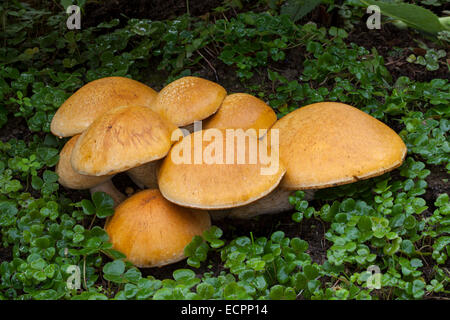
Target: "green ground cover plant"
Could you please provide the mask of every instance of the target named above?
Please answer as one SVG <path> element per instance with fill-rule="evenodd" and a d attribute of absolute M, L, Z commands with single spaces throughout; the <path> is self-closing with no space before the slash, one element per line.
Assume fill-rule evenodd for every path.
<path fill-rule="evenodd" d="M 114 18 L 80 30 L 67 30 L 67 15 L 60 4 L 41 8 L 17 1 L 7 1 L 0 4 L 0 217 L 0 299 L 269 299 L 447 299 L 450 295 L 450 205 L 448 192 L 450 165 L 450 86 L 448 74 L 448 42 L 409 30 L 405 31 L 429 45 L 422 63 L 407 63 L 415 72 L 395 76 L 385 55 L 377 47 L 355 43 L 349 36 L 364 26 L 362 4 L 354 1 L 324 1 L 318 6 L 339 18 L 340 23 L 331 26 L 312 19 L 314 10 L 286 12 L 289 1 L 280 5 L 258 0 L 253 8 L 244 1 L 241 6 L 226 4 L 223 8 L 209 13 L 210 17 L 185 14 L 168 19 Z M 104 193 L 70 191 L 59 185 L 55 167 L 64 141 L 50 134 L 50 122 L 57 108 L 75 91 L 89 81 L 108 76 L 127 76 L 158 88 L 184 75 L 197 75 L 236 85 L 238 91 L 251 93 L 268 102 L 280 117 L 304 105 L 322 101 L 339 101 L 359 108 L 386 123 L 398 132 L 408 147 L 408 158 L 399 169 L 379 177 L 344 186 L 320 190 L 314 199 L 306 202 L 303 191 L 293 192 L 289 199 L 296 211 L 276 216 L 255 218 L 253 230 L 239 231 L 219 222 L 201 236 L 196 236 L 185 249 L 187 259 L 166 271 L 140 270 L 125 260 L 123 253 L 113 250 L 103 227 L 105 219 L 114 213 L 112 199 Z M 305 238 L 301 231 L 303 225 L 323 226 L 321 239 Z M 67 284 L 73 275 L 72 266 L 77 266 L 80 273 L 80 288 L 68 289 Z M 447 75 L 420 80 L 414 79 L 414 73 L 442 72 Z M 441 0 L 420 2 L 437 10 L 445 5 Z M 323 243 L 322 257 L 317 257 L 315 241 Z M 378 266 L 379 278 L 370 272 L 370 266 Z"/>

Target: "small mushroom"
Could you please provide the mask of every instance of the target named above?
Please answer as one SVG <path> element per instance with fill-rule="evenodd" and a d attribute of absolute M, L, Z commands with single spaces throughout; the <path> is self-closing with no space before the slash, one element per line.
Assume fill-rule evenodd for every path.
<path fill-rule="evenodd" d="M 266 149 L 266 154 L 270 154 L 270 147 L 253 135 L 248 135 L 245 140 L 245 146 L 237 141 L 230 145 L 231 138 L 227 137 L 226 130 L 212 128 L 195 132 L 185 137 L 174 145 L 167 157 L 163 160 L 158 173 L 158 182 L 161 192 L 166 199 L 181 206 L 203 209 L 214 210 L 238 207 L 255 201 L 271 192 L 279 183 L 284 175 L 285 169 L 281 162 L 272 167 L 272 163 L 263 163 L 260 157 L 250 152 Z M 213 217 L 214 212 L 210 212 Z M 252 144 L 256 149 L 252 148 Z M 230 159 L 226 159 L 229 155 Z"/>
<path fill-rule="evenodd" d="M 71 96 L 59 107 L 54 116 L 51 123 L 51 132 L 58 137 L 69 137 L 83 132 L 91 125 L 94 120 L 105 112 L 119 106 L 126 105 L 140 105 L 150 107 L 154 104 L 157 95 L 156 91 L 142 83 L 125 77 L 106 77 L 88 83 L 79 89 Z"/>
<path fill-rule="evenodd" d="M 193 237 L 201 234 L 210 227 L 211 223 L 208 212 L 178 206 L 166 200 L 157 189 L 149 189 L 137 193 L 120 204 L 116 209 L 114 215 L 106 222 L 105 229 L 110 238 L 113 248 L 125 254 L 128 260 L 138 267 L 144 268 L 153 267 L 159 267 L 180 261 L 185 258 L 184 251 L 185 246 L 190 243 Z"/>
<path fill-rule="evenodd" d="M 263 199 L 248 206 L 232 210 L 230 216 L 247 218 L 258 214 L 273 213 L 289 210 L 294 208 L 289 204 L 287 194 L 294 190 L 306 190 L 310 200 L 313 190 L 346 184 L 381 175 L 400 166 L 404 160 L 407 150 L 403 141 L 393 130 L 383 123 L 360 110 L 346 104 L 331 102 L 323 102 L 309 105 L 298 109 L 288 114 L 276 122 L 264 139 L 267 143 L 271 143 L 271 133 L 278 129 L 280 157 L 287 169 L 286 173 L 278 188 L 269 197 L 272 201 L 272 206 L 267 206 L 267 199 Z M 276 194 L 286 194 L 280 197 Z"/>
<path fill-rule="evenodd" d="M 76 142 L 81 135 L 76 135 L 66 142 L 60 153 L 59 161 L 56 166 L 56 172 L 59 177 L 59 183 L 65 187 L 72 189 L 79 189 L 77 190 L 90 189 L 91 194 L 92 193 L 100 191 L 106 193 L 112 197 L 116 206 L 126 198 L 120 191 L 116 189 L 111 180 L 112 176 L 108 175 L 100 176 L 94 176 L 82 175 L 73 170 L 70 160 L 72 152 Z"/>
<path fill-rule="evenodd" d="M 272 108 L 263 101 L 249 94 L 243 93 L 236 93 L 227 95 L 218 111 L 212 116 L 206 120 L 203 129 L 215 128 L 232 129 L 236 129 L 240 128 L 244 130 L 251 129 L 255 129 L 259 137 L 264 136 L 264 130 L 259 129 L 268 129 L 276 122 L 277 117 Z"/>
<path fill-rule="evenodd" d="M 173 142 L 171 138 L 174 131 L 180 131 L 176 126 L 161 117 L 149 108 L 140 106 L 122 106 L 108 111 L 94 121 L 90 127 L 82 133 L 74 147 L 71 158 L 72 166 L 78 173 L 97 176 L 110 175 L 128 170 L 162 158 L 168 153 Z"/>
<path fill-rule="evenodd" d="M 154 106 L 151 108 L 177 126 L 186 129 L 191 132 L 193 131 L 193 123 L 207 118 L 216 112 L 219 108 L 226 95 L 226 91 L 223 87 L 216 83 L 199 77 L 188 76 L 179 79 L 172 82 L 163 88 L 158 94 Z"/>

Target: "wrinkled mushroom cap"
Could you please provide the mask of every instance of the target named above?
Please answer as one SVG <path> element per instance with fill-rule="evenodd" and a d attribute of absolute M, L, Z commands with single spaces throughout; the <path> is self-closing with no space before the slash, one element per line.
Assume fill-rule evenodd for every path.
<path fill-rule="evenodd" d="M 276 122 L 277 117 L 272 108 L 263 101 L 249 94 L 243 93 L 234 93 L 236 94 L 227 95 L 218 111 L 212 117 L 205 121 L 204 129 L 215 128 L 230 128 L 255 129 L 257 134 L 260 136 L 264 135 L 258 129 L 268 129 Z"/>
<path fill-rule="evenodd" d="M 174 131 L 179 129 L 147 107 L 137 106 L 121 106 L 105 113 L 94 121 L 90 127 L 83 133 L 75 144 L 71 159 L 72 166 L 78 173 L 89 175 L 104 175 L 122 172 L 148 162 L 162 158 L 167 154 L 172 144 L 171 136 Z"/>
<path fill-rule="evenodd" d="M 158 172 L 158 183 L 162 194 L 170 201 L 183 206 L 205 209 L 222 209 L 240 206 L 253 202 L 269 193 L 278 185 L 285 172 L 285 168 L 279 161 L 278 155 L 274 150 L 273 157 L 279 163 L 274 162 L 273 170 L 263 171 L 270 167 L 271 163 L 264 163 L 258 154 L 252 164 L 249 157 L 252 144 L 259 150 L 265 148 L 270 158 L 271 149 L 254 135 L 248 135 L 244 147 L 236 141 L 227 149 L 225 130 L 212 128 L 195 132 L 183 138 L 180 142 L 176 143 L 162 163 Z M 219 157 L 217 162 L 208 160 L 207 154 Z M 230 150 L 234 153 L 234 157 L 227 161 L 226 157 Z M 239 154 L 244 155 L 245 159 L 239 163 L 237 158 Z M 195 154 L 197 149 L 197 156 L 201 153 L 202 159 L 197 158 L 197 165 L 195 161 Z M 203 136 L 202 146 L 198 148 L 197 137 L 201 141 Z M 180 161 L 180 156 L 185 157 L 189 161 Z M 220 136 L 213 135 L 220 132 Z M 218 163 L 221 158 L 223 163 Z M 215 140 L 219 142 L 216 146 Z M 190 157 L 186 156 L 190 152 Z"/>
<path fill-rule="evenodd" d="M 403 141 L 393 130 L 383 123 L 362 111 L 358 109 L 345 104 L 332 102 L 323 102 L 309 105 L 298 109 L 288 114 L 276 122 L 272 130 L 279 129 L 280 145 L 280 156 L 287 168 L 286 174 L 280 186 L 290 189 L 318 189 L 350 183 L 380 175 L 401 165 L 405 157 L 407 150 Z"/>
<path fill-rule="evenodd" d="M 108 221 L 105 228 L 115 249 L 126 255 L 128 260 L 138 267 L 151 267 L 162 266 L 176 262 L 185 258 L 184 253 L 185 246 L 190 243 L 193 237 L 202 234 L 211 224 L 208 212 L 178 206 L 166 200 L 157 189 L 147 189 L 132 196 L 120 204 L 116 209 L 114 214 Z"/>
<path fill-rule="evenodd" d="M 79 89 L 60 106 L 54 116 L 51 123 L 51 132 L 55 135 L 61 137 L 67 137 L 81 133 L 89 127 L 94 120 L 105 112 L 119 106 L 126 105 L 133 105 L 152 106 L 157 96 L 157 92 L 144 84 L 128 78 L 122 77 L 106 77 L 88 83 Z"/>
<path fill-rule="evenodd" d="M 218 84 L 208 80 L 196 77 L 189 76 L 178 79 L 172 82 L 163 88 L 157 95 L 155 105 L 152 109 L 160 114 L 179 127 L 185 126 L 204 119 L 215 113 L 217 111 L 226 95 L 226 90 Z"/>
<path fill-rule="evenodd" d="M 59 177 L 59 183 L 65 187 L 72 189 L 77 189 L 81 190 L 85 189 L 89 189 L 102 183 L 106 181 L 112 177 L 110 176 L 96 176 L 82 175 L 73 170 L 70 159 L 71 159 L 71 155 L 76 142 L 81 135 L 76 135 L 66 142 L 66 143 L 60 152 L 59 159 L 55 170 Z"/>

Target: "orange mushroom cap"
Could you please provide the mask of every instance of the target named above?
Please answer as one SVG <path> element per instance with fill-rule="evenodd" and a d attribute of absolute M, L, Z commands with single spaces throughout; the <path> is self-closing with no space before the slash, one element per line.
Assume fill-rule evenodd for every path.
<path fill-rule="evenodd" d="M 280 157 L 288 171 L 279 186 L 291 189 L 317 189 L 345 184 L 380 175 L 401 165 L 407 153 L 407 148 L 399 135 L 383 123 L 362 111 L 346 104 L 331 102 L 321 102 L 302 107 L 288 114 L 276 122 L 270 131 L 279 130 L 279 138 Z"/>
<path fill-rule="evenodd" d="M 75 145 L 80 136 L 81 135 L 77 135 L 69 139 L 64 146 L 60 152 L 59 160 L 56 166 L 56 170 L 55 170 L 59 177 L 59 183 L 65 187 L 72 189 L 89 189 L 102 183 L 111 178 L 111 176 L 94 176 L 84 175 L 80 174 L 73 169 L 70 161 L 72 152 Z"/>
<path fill-rule="evenodd" d="M 265 153 L 269 156 L 273 150 L 256 136 L 248 133 L 243 144 L 238 139 L 229 147 L 227 142 L 233 141 L 227 135 L 228 129 L 218 129 L 212 128 L 195 132 L 185 137 L 172 148 L 167 157 L 163 160 L 158 173 L 158 183 L 162 194 L 169 200 L 177 204 L 184 206 L 203 209 L 222 209 L 240 206 L 256 201 L 272 191 L 280 182 L 285 172 L 285 166 L 279 161 L 277 152 L 271 155 L 275 162 L 263 161 L 258 154 L 251 160 L 251 150 L 259 152 L 266 149 Z M 186 152 L 190 153 L 190 157 L 186 157 L 186 161 L 179 161 L 178 157 Z M 204 142 L 199 147 L 196 141 L 197 137 Z M 196 155 L 202 154 L 201 161 L 195 159 Z M 227 160 L 227 156 L 233 152 L 231 159 Z M 239 153 L 242 157 L 240 162 Z M 210 160 L 206 156 L 210 155 Z"/>

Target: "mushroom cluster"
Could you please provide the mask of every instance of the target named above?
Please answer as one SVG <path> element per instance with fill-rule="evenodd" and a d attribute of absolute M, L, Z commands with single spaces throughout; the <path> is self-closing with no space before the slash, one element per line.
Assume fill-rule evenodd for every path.
<path fill-rule="evenodd" d="M 114 248 L 124 253 L 129 261 L 139 267 L 163 266 L 184 259 L 184 247 L 195 237 L 211 226 L 211 220 L 225 217 L 248 218 L 258 215 L 281 212 L 292 209 L 287 196 L 294 190 L 312 190 L 345 184 L 380 175 L 401 165 L 406 155 L 406 146 L 398 135 L 386 125 L 356 108 L 341 103 L 329 102 L 317 103 L 300 108 L 277 120 L 275 112 L 264 101 L 245 93 L 228 94 L 220 84 L 197 77 L 184 77 L 169 84 L 158 93 L 142 83 L 124 77 L 107 77 L 88 83 L 73 94 L 57 111 L 51 123 L 51 132 L 59 137 L 71 137 L 62 149 L 56 170 L 60 184 L 68 188 L 107 192 L 113 199 L 116 207 L 114 215 L 107 220 L 105 227 Z M 127 197 L 114 187 L 111 177 L 124 171 L 143 190 Z"/>

